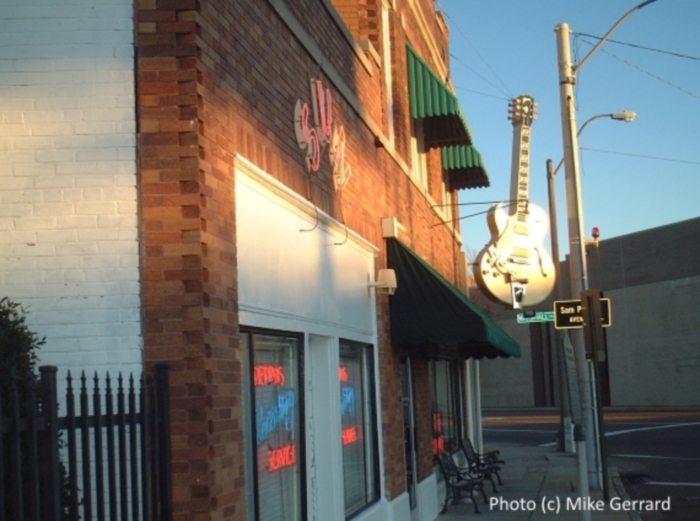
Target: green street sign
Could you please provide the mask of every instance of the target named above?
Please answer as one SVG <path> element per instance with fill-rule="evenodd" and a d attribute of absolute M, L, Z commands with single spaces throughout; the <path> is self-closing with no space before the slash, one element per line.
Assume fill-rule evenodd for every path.
<path fill-rule="evenodd" d="M 555 320 L 554 312 L 546 311 L 539 311 L 537 312 L 526 312 L 517 314 L 517 322 L 522 324 L 522 323 L 545 322 L 550 322 Z"/>

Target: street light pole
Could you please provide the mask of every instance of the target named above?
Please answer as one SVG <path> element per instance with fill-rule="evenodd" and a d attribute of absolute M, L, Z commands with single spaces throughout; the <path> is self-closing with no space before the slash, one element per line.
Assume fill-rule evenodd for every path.
<path fill-rule="evenodd" d="M 588 289 L 588 278 L 586 262 L 579 166 L 576 120 L 576 108 L 574 88 L 577 72 L 582 66 L 600 47 L 626 18 L 636 11 L 657 0 L 648 0 L 631 9 L 620 18 L 584 58 L 577 64 L 572 64 L 569 35 L 570 31 L 567 23 L 560 24 L 555 28 L 557 35 L 557 52 L 560 92 L 560 103 L 566 184 L 570 263 L 570 286 L 572 299 L 580 298 L 581 291 Z M 591 382 L 586 360 L 582 330 L 574 330 L 571 339 L 574 347 L 584 421 L 583 441 L 577 441 L 577 449 L 582 449 L 577 454 L 580 472 L 587 466 L 588 483 L 580 483 L 581 487 L 587 490 L 589 482 L 593 488 L 602 489 L 600 462 L 597 453 Z"/>

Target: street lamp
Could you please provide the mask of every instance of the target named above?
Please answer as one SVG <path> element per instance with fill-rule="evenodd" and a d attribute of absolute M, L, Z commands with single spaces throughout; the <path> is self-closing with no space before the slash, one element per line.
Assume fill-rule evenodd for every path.
<path fill-rule="evenodd" d="M 570 262 L 570 286 L 572 298 L 580 298 L 581 290 L 588 290 L 588 280 L 584 240 L 575 108 L 576 109 L 574 88 L 578 72 L 587 61 L 601 46 L 625 19 L 638 10 L 657 0 L 646 0 L 628 11 L 614 24 L 586 56 L 577 64 L 572 63 L 569 37 L 570 31 L 567 23 L 559 24 L 555 29 L 557 36 L 557 55 L 559 76 L 560 102 L 566 183 Z M 595 441 L 596 437 L 591 435 L 595 430 L 592 406 L 592 395 L 588 370 L 586 362 L 582 330 L 575 330 L 571 336 L 575 353 L 581 400 L 584 416 L 584 440 L 577 440 L 577 457 L 581 489 L 580 493 L 588 493 L 589 481 L 594 488 L 601 488 L 600 462 L 597 456 Z"/>
<path fill-rule="evenodd" d="M 579 137 L 586 126 L 592 121 L 599 118 L 609 117 L 614 120 L 629 122 L 633 121 L 636 117 L 636 112 L 624 110 L 613 113 L 603 113 L 595 115 L 587 119 L 581 126 L 577 132 L 577 137 Z M 552 180 L 564 162 L 564 156 L 558 164 L 556 168 L 551 174 Z"/>
<path fill-rule="evenodd" d="M 552 167 L 553 163 L 551 159 L 547 159 L 547 177 L 550 223 L 550 229 L 552 256 L 554 260 L 555 274 L 555 301 L 563 298 L 559 272 L 560 262 L 556 203 L 554 179 L 564 161 L 563 157 L 554 170 Z M 559 449 L 572 453 L 571 440 L 568 435 L 570 423 L 565 426 L 565 418 L 572 418 L 566 398 L 569 392 L 565 382 L 565 375 L 566 369 L 563 362 L 562 341 L 560 330 L 555 330 L 555 351 L 558 355 L 560 374 L 560 389 L 561 401 L 560 406 L 561 412 L 559 438 Z M 587 119 L 577 131 L 577 137 L 580 136 L 585 127 L 593 120 L 607 117 L 619 121 L 630 122 L 634 120 L 637 112 L 624 110 L 618 112 L 597 114 Z"/>

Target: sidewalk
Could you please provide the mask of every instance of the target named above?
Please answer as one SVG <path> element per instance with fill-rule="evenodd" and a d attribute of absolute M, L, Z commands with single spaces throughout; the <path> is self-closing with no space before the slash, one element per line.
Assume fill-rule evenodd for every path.
<path fill-rule="evenodd" d="M 481 495 L 477 494 L 477 505 L 482 514 L 476 515 L 470 499 L 448 507 L 446 513 L 438 516 L 438 521 L 462 521 L 468 518 L 484 521 L 501 520 L 543 521 L 549 519 L 580 521 L 582 507 L 590 510 L 590 519 L 598 521 L 642 521 L 638 513 L 624 509 L 622 500 L 629 499 L 615 469 L 610 469 L 610 502 L 604 502 L 602 490 L 592 490 L 590 500 L 584 501 L 578 497 L 576 455 L 561 453 L 552 448 L 514 446 L 510 447 L 500 447 L 501 457 L 506 463 L 500 472 L 503 484 L 498 486 L 499 494 L 493 493 L 490 482 L 486 482 L 484 487 L 490 502 L 485 504 Z"/>

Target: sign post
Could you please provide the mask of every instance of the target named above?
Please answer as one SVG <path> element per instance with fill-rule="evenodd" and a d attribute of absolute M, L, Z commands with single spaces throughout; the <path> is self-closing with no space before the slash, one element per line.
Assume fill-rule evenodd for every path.
<path fill-rule="evenodd" d="M 610 493 L 608 480 L 607 457 L 603 417 L 599 363 L 600 359 L 599 354 L 606 354 L 605 335 L 603 330 L 602 301 L 602 293 L 598 288 L 581 291 L 581 297 L 585 350 L 593 357 L 591 361 L 596 389 L 595 403 L 597 415 L 598 427 L 597 431 L 603 477 L 603 495 L 606 502 L 610 500 Z"/>

